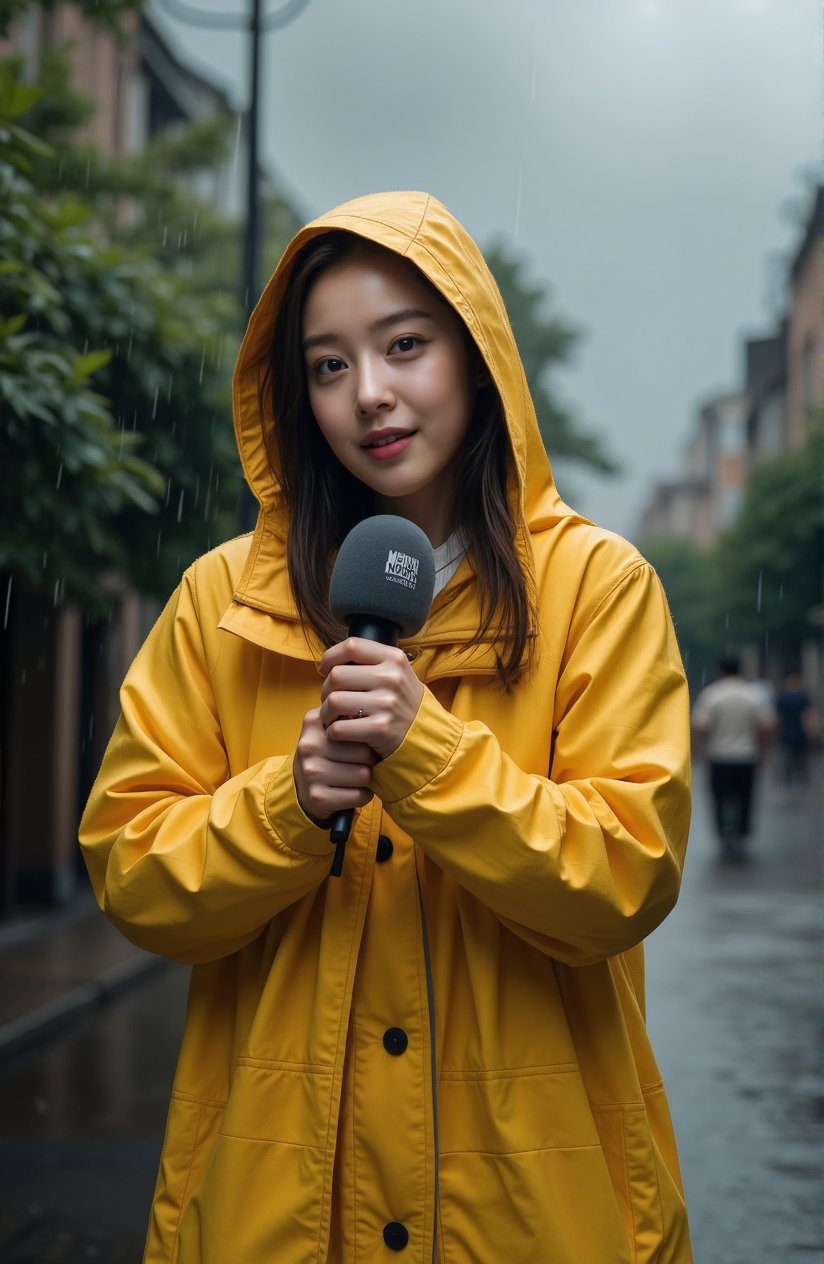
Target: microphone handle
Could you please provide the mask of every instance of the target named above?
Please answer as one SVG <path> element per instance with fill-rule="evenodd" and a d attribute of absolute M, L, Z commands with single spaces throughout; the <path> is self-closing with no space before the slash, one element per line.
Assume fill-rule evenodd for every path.
<path fill-rule="evenodd" d="M 378 616 L 362 615 L 350 615 L 347 635 L 358 637 L 382 644 L 395 646 L 400 629 L 397 625 Z M 345 809 L 333 814 L 330 832 L 330 842 L 336 847 L 329 876 L 341 877 L 346 842 L 349 836 L 355 809 Z"/>

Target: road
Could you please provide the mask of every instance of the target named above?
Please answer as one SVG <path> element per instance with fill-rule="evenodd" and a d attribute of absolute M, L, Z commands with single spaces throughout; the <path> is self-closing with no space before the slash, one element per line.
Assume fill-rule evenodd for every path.
<path fill-rule="evenodd" d="M 700 775 L 682 900 L 665 924 L 649 939 L 647 952 L 649 1026 L 670 1095 L 690 1208 L 696 1264 L 804 1264 L 824 1258 L 820 1189 L 822 1122 L 817 1026 L 821 969 L 819 851 L 822 814 L 810 788 L 805 801 L 782 803 L 772 786 L 763 794 L 751 865 L 729 868 L 717 863 Z M 139 1264 L 185 998 L 186 972 L 172 966 L 141 987 L 82 1020 L 59 1038 L 0 1070 L 0 1255 L 4 1263 Z"/>

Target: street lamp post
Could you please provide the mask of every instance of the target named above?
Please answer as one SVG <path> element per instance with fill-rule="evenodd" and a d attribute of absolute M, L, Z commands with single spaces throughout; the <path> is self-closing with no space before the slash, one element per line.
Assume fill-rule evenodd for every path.
<path fill-rule="evenodd" d="M 199 9 L 181 0 L 159 0 L 161 7 L 171 16 L 184 23 L 212 29 L 238 29 L 247 25 L 250 35 L 249 63 L 250 69 L 250 96 L 247 117 L 247 143 L 248 151 L 242 305 L 248 321 L 258 297 L 260 240 L 259 156 L 260 73 L 261 37 L 265 32 L 286 27 L 306 6 L 309 0 L 286 0 L 273 12 L 264 15 L 263 0 L 252 0 L 248 20 L 241 15 Z"/>
<path fill-rule="evenodd" d="M 258 285 L 260 242 L 258 165 L 259 143 L 259 94 L 261 35 L 261 0 L 251 0 L 250 29 L 250 100 L 248 116 L 248 147 L 244 287 L 244 310 L 248 319 L 255 305 Z"/>

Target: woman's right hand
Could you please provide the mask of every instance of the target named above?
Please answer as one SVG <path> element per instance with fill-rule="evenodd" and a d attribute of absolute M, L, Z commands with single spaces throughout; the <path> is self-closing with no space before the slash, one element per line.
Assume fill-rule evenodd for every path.
<path fill-rule="evenodd" d="M 338 811 L 363 807 L 373 798 L 373 792 L 368 787 L 372 769 L 378 758 L 366 743 L 340 742 L 330 740 L 321 721 L 319 708 L 310 711 L 305 715 L 294 759 L 294 777 L 298 800 L 304 813 L 318 824 L 323 826 Z"/>

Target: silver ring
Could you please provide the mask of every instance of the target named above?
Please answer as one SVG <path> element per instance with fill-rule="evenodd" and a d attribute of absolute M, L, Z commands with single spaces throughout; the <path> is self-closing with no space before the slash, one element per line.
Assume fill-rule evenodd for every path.
<path fill-rule="evenodd" d="M 364 718 L 364 712 L 362 708 L 359 708 L 357 714 L 357 718 L 360 719 Z"/>

